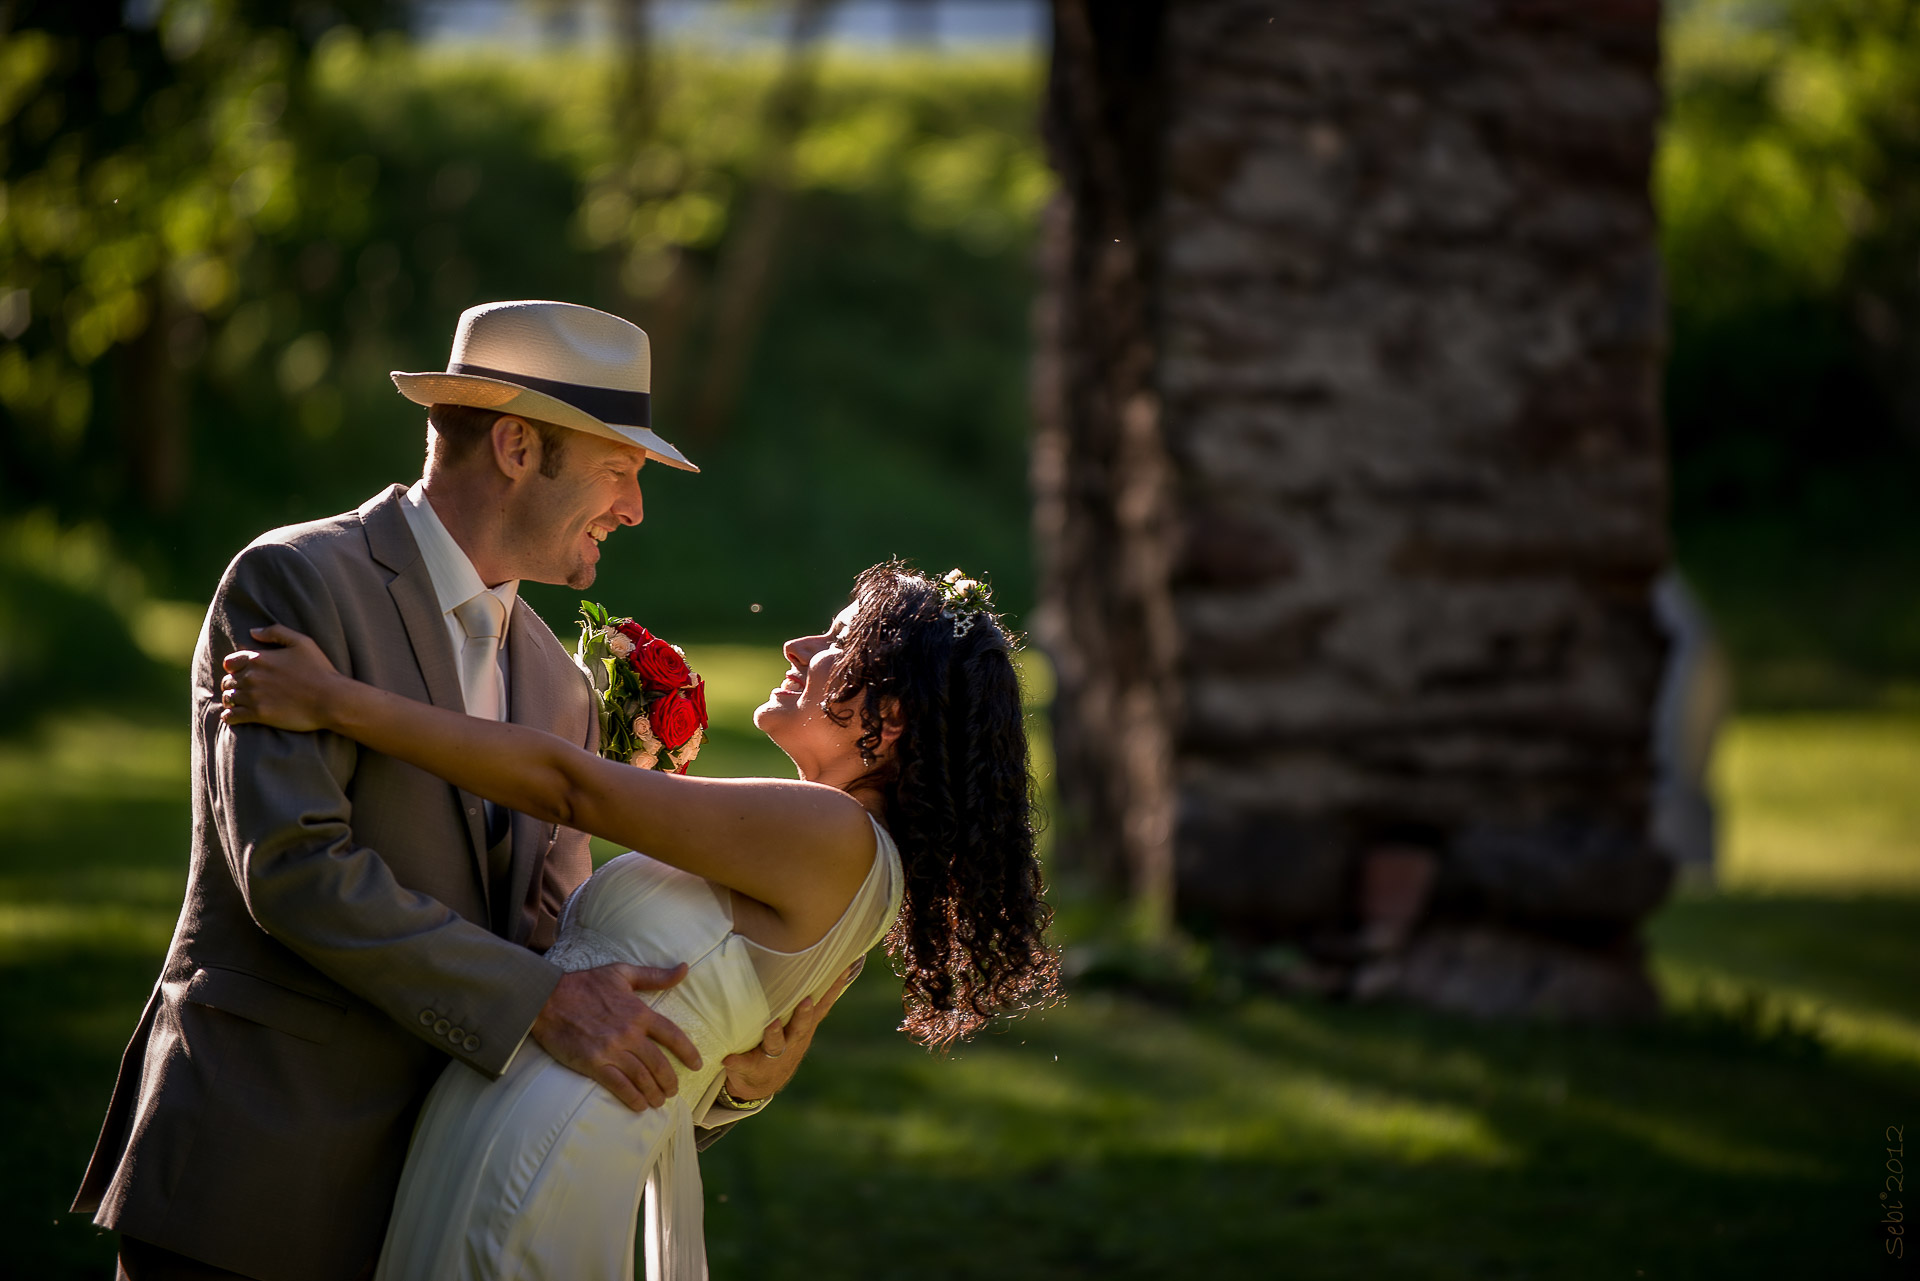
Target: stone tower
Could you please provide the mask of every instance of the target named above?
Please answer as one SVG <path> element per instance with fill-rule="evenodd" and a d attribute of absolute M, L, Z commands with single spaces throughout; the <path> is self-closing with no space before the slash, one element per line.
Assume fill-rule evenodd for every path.
<path fill-rule="evenodd" d="M 1301 940 L 1356 990 L 1487 1012 L 1617 1015 L 1651 1008 L 1637 926 L 1666 893 L 1670 870 L 1646 839 L 1651 715 L 1662 655 L 1649 588 L 1668 560 L 1659 390 L 1664 305 L 1648 179 L 1658 113 L 1658 3 L 1626 0 L 1058 0 L 1046 131 L 1063 189 L 1046 225 L 1035 378 L 1035 518 L 1044 563 L 1040 635 L 1058 664 L 1062 858 L 1127 889 L 1148 911 L 1245 938 Z"/>

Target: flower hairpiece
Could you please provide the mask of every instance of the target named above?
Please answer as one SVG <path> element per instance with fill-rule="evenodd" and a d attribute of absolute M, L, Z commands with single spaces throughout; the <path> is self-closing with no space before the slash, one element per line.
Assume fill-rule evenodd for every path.
<path fill-rule="evenodd" d="M 965 576 L 960 569 L 955 568 L 934 584 L 943 605 L 941 616 L 954 621 L 953 637 L 957 639 L 964 637 L 981 617 L 991 610 L 990 589 L 979 581 Z"/>

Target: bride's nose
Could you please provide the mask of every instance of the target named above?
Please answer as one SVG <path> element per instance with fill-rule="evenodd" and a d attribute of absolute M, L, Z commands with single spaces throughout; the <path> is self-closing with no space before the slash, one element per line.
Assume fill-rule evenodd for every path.
<path fill-rule="evenodd" d="M 804 670 L 809 664 L 811 657 L 819 651 L 823 637 L 817 635 L 791 639 L 783 644 L 783 654 L 792 666 Z"/>

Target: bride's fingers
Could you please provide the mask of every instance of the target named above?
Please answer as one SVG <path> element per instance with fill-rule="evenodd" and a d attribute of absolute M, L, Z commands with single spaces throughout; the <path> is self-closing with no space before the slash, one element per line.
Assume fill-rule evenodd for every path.
<path fill-rule="evenodd" d="M 259 658 L 259 651 L 247 650 L 238 650 L 227 655 L 222 661 L 222 668 L 229 673 L 234 673 L 240 671 Z"/>

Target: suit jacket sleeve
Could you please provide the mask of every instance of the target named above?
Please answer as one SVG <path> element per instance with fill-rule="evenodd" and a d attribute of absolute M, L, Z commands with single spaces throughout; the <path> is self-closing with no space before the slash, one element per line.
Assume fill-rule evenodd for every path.
<path fill-rule="evenodd" d="M 217 823 L 231 873 L 259 927 L 335 981 L 379 1008 L 409 1032 L 491 1076 L 500 1075 L 560 977 L 557 966 L 397 882 L 380 852 L 356 842 L 348 787 L 362 748 L 330 733 L 290 733 L 258 725 L 211 727 Z M 219 716 L 218 661 L 229 651 L 254 644 L 248 629 L 277 621 L 310 635 L 338 669 L 353 672 L 347 634 L 327 584 L 315 566 L 294 546 L 264 543 L 245 550 L 230 567 L 209 613 L 205 669 L 195 691 L 199 716 Z"/>

